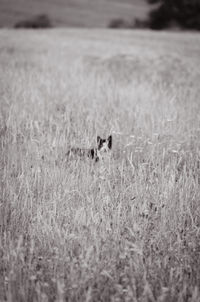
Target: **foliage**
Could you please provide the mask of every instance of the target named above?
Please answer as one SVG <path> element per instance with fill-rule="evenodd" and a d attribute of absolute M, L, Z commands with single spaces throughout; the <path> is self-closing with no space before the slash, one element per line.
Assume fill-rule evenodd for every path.
<path fill-rule="evenodd" d="M 135 18 L 134 22 L 133 20 L 133 28 L 143 29 L 145 28 L 149 28 L 149 21 L 147 20 L 142 20 L 138 18 Z"/>
<path fill-rule="evenodd" d="M 148 0 L 149 4 L 154 4 L 156 5 L 150 13 L 149 15 L 150 21 L 150 27 L 153 29 L 161 29 L 170 27 L 172 24 L 176 23 L 180 28 L 185 29 L 193 29 L 200 30 L 200 0 Z"/>
<path fill-rule="evenodd" d="M 50 19 L 47 14 L 40 14 L 42 15 L 33 16 L 35 17 L 26 20 L 20 21 L 15 24 L 15 28 L 30 28 L 34 29 L 47 28 L 51 28 L 52 26 Z"/>
<path fill-rule="evenodd" d="M 108 27 L 110 28 L 117 29 L 122 28 L 120 29 L 125 28 L 130 28 L 131 25 L 126 20 L 119 18 L 115 19 L 112 19 L 109 24 Z"/>
<path fill-rule="evenodd" d="M 140 29 L 147 28 L 149 27 L 149 22 L 146 20 L 142 20 L 138 18 L 136 18 L 130 21 L 128 21 L 118 18 L 120 19 L 115 19 L 111 20 L 108 26 L 109 28 L 118 29 L 138 29 L 136 28 Z"/>

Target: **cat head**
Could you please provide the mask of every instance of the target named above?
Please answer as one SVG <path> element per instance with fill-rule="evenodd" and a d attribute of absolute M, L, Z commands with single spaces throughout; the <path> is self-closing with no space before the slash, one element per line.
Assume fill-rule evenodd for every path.
<path fill-rule="evenodd" d="M 112 146 L 112 137 L 110 134 L 107 139 L 103 139 L 99 136 L 97 136 L 97 150 L 102 153 L 105 153 L 111 150 Z"/>

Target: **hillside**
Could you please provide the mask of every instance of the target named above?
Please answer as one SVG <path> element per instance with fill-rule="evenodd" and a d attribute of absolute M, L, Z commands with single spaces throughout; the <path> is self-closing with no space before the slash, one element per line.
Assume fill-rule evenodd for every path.
<path fill-rule="evenodd" d="M 0 27 L 11 27 L 17 22 L 37 14 L 45 13 L 49 15 L 55 26 L 101 27 L 106 27 L 110 20 L 114 18 L 123 18 L 128 20 L 137 17 L 145 17 L 148 10 L 148 6 L 144 0 L 127 0 L 123 1 L 115 0 L 59 0 L 46 0 L 42 1 L 36 0 L 0 0 Z"/>

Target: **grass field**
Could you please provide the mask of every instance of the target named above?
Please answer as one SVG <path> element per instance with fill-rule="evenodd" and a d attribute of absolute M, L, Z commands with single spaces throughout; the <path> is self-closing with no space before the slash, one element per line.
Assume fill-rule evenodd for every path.
<path fill-rule="evenodd" d="M 200 84 L 200 36 L 195 33 L 154 33 L 146 31 L 70 30 L 59 29 L 46 31 L 24 31 L 0 30 L 0 230 L 0 301 L 139 301 L 167 301 L 200 301 Z M 113 148 L 111 157 L 103 162 L 95 163 L 89 160 L 68 160 L 66 154 L 70 146 L 87 147 L 96 146 L 96 135 L 104 136 L 113 135 Z"/>

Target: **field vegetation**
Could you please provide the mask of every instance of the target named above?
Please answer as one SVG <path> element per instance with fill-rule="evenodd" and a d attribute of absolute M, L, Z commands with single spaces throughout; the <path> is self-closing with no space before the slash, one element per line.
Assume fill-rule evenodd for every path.
<path fill-rule="evenodd" d="M 153 33 L 148 31 L 76 30 L 53 29 L 47 31 L 1 30 L 0 35 L 0 268 L 0 301 L 59 301 L 146 301 L 186 301 L 195 302 L 200 301 L 200 97 L 200 36 L 195 33 Z M 111 156 L 104 161 L 96 162 L 79 159 L 68 160 L 66 154 L 70 147 L 95 147 L 97 134 L 106 138 L 111 133 L 113 137 L 113 148 Z"/>

